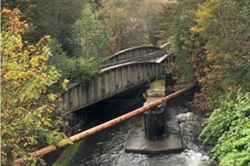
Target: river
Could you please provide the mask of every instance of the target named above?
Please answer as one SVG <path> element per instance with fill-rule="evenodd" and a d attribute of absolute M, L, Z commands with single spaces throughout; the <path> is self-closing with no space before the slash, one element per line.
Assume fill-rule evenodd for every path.
<path fill-rule="evenodd" d="M 189 107 L 186 105 L 190 105 L 190 101 L 185 101 L 176 99 L 172 103 L 168 105 L 168 110 L 171 114 L 171 116 L 175 116 L 178 114 L 184 114 L 189 113 L 193 111 L 195 117 L 190 120 L 183 122 L 185 127 L 181 129 L 183 141 L 184 151 L 179 153 L 174 153 L 155 155 L 150 155 L 131 153 L 126 153 L 124 149 L 130 128 L 131 128 L 136 117 L 130 119 L 100 132 L 85 139 L 85 141 L 79 149 L 76 154 L 71 161 L 70 166 L 204 166 L 208 165 L 209 157 L 205 155 L 205 149 L 207 148 L 202 145 L 202 141 L 197 138 L 199 133 L 201 129 L 200 120 L 199 116 L 195 114 L 195 111 L 191 110 L 193 107 Z"/>

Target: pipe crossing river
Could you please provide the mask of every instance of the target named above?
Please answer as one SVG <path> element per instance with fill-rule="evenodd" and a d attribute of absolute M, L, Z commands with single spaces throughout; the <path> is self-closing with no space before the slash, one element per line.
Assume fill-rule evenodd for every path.
<path fill-rule="evenodd" d="M 179 153 L 175 153 L 154 155 L 150 155 L 135 153 L 126 153 L 124 149 L 127 139 L 129 131 L 138 117 L 143 115 L 139 115 L 109 128 L 99 132 L 87 138 L 71 161 L 70 166 L 204 166 L 208 165 L 208 156 L 206 156 L 201 142 L 197 141 L 197 131 L 199 132 L 197 129 L 200 124 L 199 120 L 192 118 L 190 124 L 193 124 L 189 126 L 182 130 L 191 131 L 192 129 L 196 132 L 190 133 L 185 135 L 183 143 L 184 145 L 184 151 Z M 188 108 L 184 105 L 185 101 L 177 102 L 174 100 L 170 102 L 174 104 L 168 104 L 168 116 L 176 117 L 176 114 L 187 113 Z M 185 131 L 180 132 L 185 133 Z"/>

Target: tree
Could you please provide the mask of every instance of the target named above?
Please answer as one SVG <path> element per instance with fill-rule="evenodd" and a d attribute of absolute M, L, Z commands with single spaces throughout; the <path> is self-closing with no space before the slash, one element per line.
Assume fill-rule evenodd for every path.
<path fill-rule="evenodd" d="M 106 44 L 106 55 L 110 55 L 121 50 L 126 48 L 127 47 L 126 43 L 128 38 L 127 33 L 128 21 L 129 23 L 128 11 L 121 7 L 115 6 L 113 6 L 112 2 L 107 2 L 99 13 L 99 17 L 103 26 L 105 29 L 105 33 L 107 41 Z"/>
<path fill-rule="evenodd" d="M 218 97 L 227 92 L 228 88 L 237 90 L 239 87 L 233 89 L 233 85 L 245 83 L 247 87 L 246 80 L 250 78 L 242 73 L 249 73 L 248 70 L 247 64 L 241 62 L 247 62 L 247 55 L 237 56 L 232 56 L 232 52 L 235 55 L 244 50 L 245 54 L 248 52 L 248 44 L 246 34 L 248 34 L 246 26 L 248 25 L 249 15 L 247 10 L 242 7 L 249 5 L 248 2 L 243 1 L 235 6 L 235 1 L 220 2 L 214 1 L 181 0 L 177 3 L 170 6 L 165 7 L 162 13 L 162 18 L 161 31 L 158 33 L 160 38 L 164 43 L 168 40 L 171 44 L 171 51 L 175 54 L 177 63 L 175 68 L 172 71 L 179 85 L 184 85 L 190 82 L 197 81 L 201 87 L 201 93 L 197 93 L 194 101 L 199 107 L 205 110 L 212 110 L 219 106 L 219 102 Z M 230 16 L 228 12 L 240 14 L 233 17 Z M 238 65 L 242 66 L 241 69 L 236 66 Z M 233 71 L 238 71 L 237 74 Z M 242 14 L 240 11 L 244 11 Z M 223 43 L 219 45 L 218 43 Z"/>
<path fill-rule="evenodd" d="M 44 35 L 50 35 L 52 39 L 47 43 L 53 55 L 48 59 L 47 64 L 55 66 L 57 70 L 62 76 L 59 82 L 66 78 L 71 82 L 87 82 L 91 80 L 98 72 L 98 63 L 100 58 L 92 58 L 92 56 L 85 58 L 77 58 L 80 54 L 76 55 L 79 44 L 73 37 L 73 26 L 76 20 L 80 18 L 83 7 L 88 1 L 73 0 L 75 1 L 63 1 L 59 0 L 51 1 L 41 1 L 33 0 L 36 7 L 32 12 L 32 17 L 34 21 L 35 30 L 30 35 L 36 39 L 32 41 L 36 41 Z M 53 84 L 53 89 L 57 90 L 61 88 L 60 83 Z M 99 50 L 99 47 L 95 48 Z"/>
<path fill-rule="evenodd" d="M 130 1 L 132 2 L 116 0 L 114 1 L 103 1 L 103 7 L 99 10 L 98 15 L 101 22 L 104 28 L 104 32 L 106 40 L 106 46 L 105 55 L 110 55 L 116 52 L 130 47 L 134 47 L 140 45 L 144 45 L 148 44 L 148 37 L 145 18 L 147 13 L 140 7 L 141 1 Z"/>
<path fill-rule="evenodd" d="M 15 10 L 13 9 L 17 8 L 21 11 L 20 16 L 20 20 L 22 21 L 24 20 L 30 23 L 32 22 L 32 11 L 35 7 L 33 0 L 2 0 L 1 3 L 1 9 L 6 8 L 10 10 Z M 22 39 L 25 40 L 29 41 L 34 37 L 30 37 L 29 33 L 33 31 L 32 26 L 29 31 L 23 34 L 22 35 Z M 41 37 L 42 39 L 42 36 Z"/>
<path fill-rule="evenodd" d="M 160 24 L 162 20 L 161 20 L 159 16 L 159 12 L 153 11 L 148 11 L 146 12 L 147 26 L 147 30 L 149 38 L 149 42 L 153 44 L 151 45 L 157 46 L 159 40 L 159 36 L 157 35 L 160 30 L 159 24 Z M 166 43 L 161 43 L 164 44 Z"/>
<path fill-rule="evenodd" d="M 213 158 L 218 160 L 219 164 L 224 166 L 231 165 L 244 166 L 250 163 L 249 152 L 249 141 L 250 135 L 249 128 L 250 122 L 249 115 L 250 67 L 249 62 L 250 42 L 249 38 L 250 12 L 250 2 L 246 0 L 241 1 L 233 0 L 223 1 L 225 0 L 207 0 L 202 2 L 195 0 L 181 0 L 176 4 L 166 8 L 162 15 L 166 21 L 162 23 L 171 30 L 161 31 L 162 40 L 169 38 L 171 44 L 171 48 L 176 57 L 177 74 L 179 83 L 187 83 L 195 79 L 199 84 L 201 88 L 200 93 L 197 93 L 194 100 L 197 106 L 204 110 L 214 111 L 205 123 L 205 127 L 201 135 L 205 137 L 205 141 L 215 144 L 210 152 Z M 183 81 L 179 78 L 190 78 Z"/>
<path fill-rule="evenodd" d="M 62 108 L 60 98 L 57 94 L 53 94 L 50 90 L 50 86 L 57 82 L 60 76 L 55 67 L 45 64 L 51 55 L 52 57 L 49 47 L 45 44 L 50 40 L 50 36 L 46 36 L 39 41 L 36 45 L 32 45 L 22 40 L 22 34 L 29 30 L 30 26 L 24 21 L 19 20 L 20 13 L 18 9 L 10 10 L 4 8 L 1 13 L 3 21 L 1 36 L 2 45 L 1 43 L 1 86 L 2 84 L 1 93 L 1 154 L 2 156 L 1 161 L 2 165 L 12 165 L 13 160 L 19 157 L 22 157 L 46 144 L 52 144 L 64 137 L 63 130 L 65 127 L 64 119 L 65 113 Z M 36 159 L 30 159 L 29 163 L 34 163 Z M 63 84 L 65 87 L 66 79 Z M 22 164 L 27 165 L 27 163 Z"/>
<path fill-rule="evenodd" d="M 205 77 L 201 78 L 198 78 L 202 93 L 197 96 L 197 103 L 204 108 L 216 108 L 219 103 L 218 97 L 228 93 L 230 91 L 234 91 L 236 95 L 237 90 L 241 87 L 243 93 L 250 90 L 250 71 L 249 58 L 250 46 L 249 48 L 250 40 L 249 42 L 250 31 L 248 27 L 250 26 L 250 5 L 249 1 L 245 0 L 239 2 L 236 0 L 230 0 L 226 1 L 220 0 L 214 0 L 208 1 L 201 5 L 197 13 L 197 25 L 190 29 L 195 33 L 199 33 L 203 41 L 207 41 L 204 47 L 206 50 L 206 60 L 209 65 L 204 69 L 205 73 Z M 206 107 L 212 105 L 212 107 Z"/>
<path fill-rule="evenodd" d="M 32 0 L 36 7 L 32 11 L 31 15 L 33 22 L 35 31 L 29 35 L 34 38 L 33 42 L 36 42 L 45 35 L 49 35 L 53 38 L 57 39 L 60 42 L 63 49 L 67 54 L 69 56 L 73 57 L 76 42 L 73 41 L 72 31 L 73 31 L 72 26 L 81 16 L 82 11 L 84 6 L 88 1 L 78 0 L 74 0 L 70 1 L 66 0 L 42 0 L 44 1 L 36 0 Z"/>
<path fill-rule="evenodd" d="M 174 77 L 177 82 L 177 86 L 184 86 L 192 82 L 196 82 L 198 77 L 203 77 L 204 75 L 203 70 L 207 64 L 206 62 L 204 48 L 203 50 L 204 43 L 199 35 L 199 34 L 190 31 L 190 27 L 196 25 L 196 12 L 198 8 L 198 5 L 205 1 L 195 0 L 181 0 L 176 3 L 170 4 L 164 7 L 160 15 L 160 20 L 161 20 L 159 25 L 160 29 L 158 33 L 158 37 L 160 38 L 159 44 L 170 42 L 171 47 L 170 51 L 173 52 L 175 57 L 176 57 L 175 64 L 167 67 L 169 71 Z"/>
<path fill-rule="evenodd" d="M 102 54 L 102 50 L 104 43 L 104 39 L 101 32 L 102 32 L 102 28 L 100 23 L 97 18 L 91 5 L 90 4 L 86 4 L 82 12 L 81 18 L 77 20 L 73 26 L 73 35 L 74 41 L 76 41 L 81 49 L 82 50 L 78 53 L 78 56 L 84 56 L 84 57 L 100 55 Z"/>

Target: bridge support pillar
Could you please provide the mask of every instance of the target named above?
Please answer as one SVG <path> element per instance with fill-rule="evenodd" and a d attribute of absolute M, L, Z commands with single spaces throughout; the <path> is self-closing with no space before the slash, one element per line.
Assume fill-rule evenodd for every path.
<path fill-rule="evenodd" d="M 81 125 L 82 125 L 84 121 L 83 121 L 82 117 L 79 116 L 75 114 L 72 114 L 72 115 L 69 120 L 70 134 L 70 135 L 74 135 L 78 133 L 79 133 L 80 129 L 81 129 Z"/>
<path fill-rule="evenodd" d="M 165 96 L 167 96 L 174 92 L 173 87 L 174 86 L 175 82 L 172 77 L 172 74 L 170 73 L 168 74 L 167 72 L 165 75 Z"/>
<path fill-rule="evenodd" d="M 164 109 L 157 107 L 157 108 L 150 110 L 144 113 L 144 120 L 145 134 L 147 139 L 150 140 L 158 140 L 163 139 L 168 136 L 168 133 L 165 132 L 167 128 L 165 121 Z"/>

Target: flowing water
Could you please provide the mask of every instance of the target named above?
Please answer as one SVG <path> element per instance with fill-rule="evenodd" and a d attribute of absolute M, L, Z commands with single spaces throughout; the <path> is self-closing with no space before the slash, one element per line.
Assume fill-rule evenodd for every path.
<path fill-rule="evenodd" d="M 155 155 L 150 155 L 131 153 L 126 153 L 124 149 L 129 131 L 135 121 L 135 117 L 100 132 L 85 139 L 85 141 L 80 148 L 72 160 L 69 166 L 207 166 L 208 164 L 209 157 L 205 155 L 204 148 L 201 143 L 201 140 L 197 139 L 197 136 L 200 131 L 198 128 L 200 128 L 200 123 L 199 118 L 190 118 L 192 119 L 182 123 L 183 128 L 181 128 L 182 135 L 184 148 L 184 151 L 180 153 L 175 153 Z M 168 112 L 171 112 L 171 116 L 174 117 L 178 114 L 186 113 L 192 111 L 181 103 L 185 102 L 178 103 L 178 102 L 168 107 Z"/>

